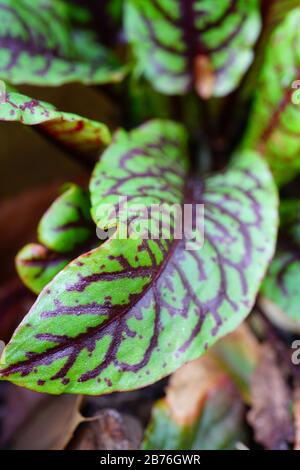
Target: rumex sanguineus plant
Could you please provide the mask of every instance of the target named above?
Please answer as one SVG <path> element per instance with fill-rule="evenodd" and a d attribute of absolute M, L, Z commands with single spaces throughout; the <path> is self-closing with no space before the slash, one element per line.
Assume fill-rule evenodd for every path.
<path fill-rule="evenodd" d="M 201 0 L 115 0 L 99 2 L 48 0 L 0 0 L 0 77 L 5 83 L 0 106 L 0 119 L 30 125 L 92 169 L 89 185 L 85 189 L 74 183 L 67 184 L 42 218 L 37 229 L 37 241 L 27 245 L 16 255 L 16 268 L 24 284 L 39 296 L 5 348 L 1 357 L 0 378 L 40 392 L 97 395 L 140 388 L 173 373 L 182 365 L 201 356 L 222 337 L 236 329 L 251 311 L 260 291 L 263 305 L 275 304 L 282 314 L 299 327 L 299 200 L 295 191 L 290 199 L 290 183 L 299 172 L 299 146 L 300 116 L 295 83 L 299 74 L 299 41 L 300 7 L 297 1 L 269 2 L 229 0 L 216 2 Z M 126 197 L 129 209 L 140 203 L 145 208 L 165 204 L 204 205 L 204 242 L 198 250 L 186 250 L 186 240 L 161 235 L 153 240 L 140 237 L 117 238 L 119 227 L 101 208 L 107 204 L 117 208 L 120 197 Z M 123 121 L 116 131 L 105 124 L 59 110 L 50 104 L 20 94 L 19 85 L 60 86 L 72 82 L 103 88 L 119 104 Z M 278 187 L 282 196 L 280 204 L 280 235 L 274 261 L 278 224 Z M 103 241 L 98 237 L 96 228 L 109 235 Z"/>

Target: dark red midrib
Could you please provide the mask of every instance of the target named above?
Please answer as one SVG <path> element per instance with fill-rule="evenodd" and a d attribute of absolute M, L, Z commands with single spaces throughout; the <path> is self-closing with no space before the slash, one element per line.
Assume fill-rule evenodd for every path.
<path fill-rule="evenodd" d="M 27 266 L 39 266 L 43 267 L 44 265 L 55 264 L 65 261 L 68 261 L 76 258 L 86 251 L 90 251 L 97 241 L 93 233 L 92 233 L 88 239 L 81 243 L 76 244 L 72 250 L 67 252 L 59 252 L 48 248 L 43 246 L 46 250 L 46 256 L 43 258 L 38 258 L 35 254 L 32 258 L 24 259 L 20 259 L 20 264 Z"/>
<path fill-rule="evenodd" d="M 77 220 L 75 221 L 70 221 L 64 224 L 57 226 L 53 228 L 53 232 L 62 232 L 73 229 L 82 229 L 87 230 L 90 232 L 92 230 L 93 226 L 91 222 L 86 220 L 84 223 L 82 220 Z"/>
<path fill-rule="evenodd" d="M 155 284 L 157 280 L 163 273 L 168 263 L 174 252 L 183 240 L 179 240 L 173 239 L 170 249 L 162 263 L 159 265 L 153 278 L 142 292 L 136 296 L 135 302 L 125 307 L 124 310 L 119 311 L 116 315 L 99 325 L 91 328 L 74 338 L 70 338 L 69 340 L 41 353 L 36 353 L 38 357 L 26 359 L 26 360 L 15 363 L 0 371 L 0 376 L 5 377 L 17 372 L 21 372 L 27 366 L 33 367 L 38 364 L 49 356 L 49 354 L 54 355 L 71 347 L 80 352 L 84 347 L 76 347 L 76 344 L 82 344 L 85 340 L 98 335 L 104 329 L 109 327 L 112 323 L 125 316 L 147 293 Z M 193 177 L 189 176 L 184 187 L 182 204 L 192 202 L 194 193 L 195 186 L 193 183 Z M 60 357 L 64 357 L 67 355 L 63 355 Z M 200 196 L 196 197 L 197 200 Z"/>
<path fill-rule="evenodd" d="M 59 135 L 70 135 L 81 132 L 85 127 L 86 122 L 82 119 L 72 121 L 67 119 L 62 115 L 60 118 L 56 118 L 43 122 L 42 121 L 39 125 L 43 127 L 45 131 L 54 136 Z M 58 131 L 55 128 L 57 124 L 57 123 L 68 124 L 74 124 L 74 126 L 68 129 L 65 129 Z M 74 145 L 78 145 L 77 141 Z"/>
<path fill-rule="evenodd" d="M 67 256 L 62 256 L 60 257 L 55 257 L 40 259 L 36 258 L 26 259 L 22 259 L 18 262 L 23 266 L 38 267 L 46 267 L 50 265 L 54 265 L 65 261 L 69 259 Z"/>
<path fill-rule="evenodd" d="M 295 90 L 290 88 L 286 88 L 284 92 L 284 95 L 272 117 L 270 121 L 268 126 L 264 129 L 259 140 L 261 145 L 265 147 L 265 143 L 270 137 L 275 128 L 278 126 L 281 114 L 290 103 L 291 105 L 291 98 L 292 94 Z M 299 80 L 300 78 L 300 67 L 296 72 L 295 80 Z"/>
<path fill-rule="evenodd" d="M 195 13 L 194 8 L 195 0 L 180 0 L 180 10 L 182 18 L 181 24 L 183 32 L 183 38 L 188 46 L 186 56 L 188 57 L 189 67 L 189 71 L 194 78 L 194 64 L 196 57 L 200 55 L 209 56 L 211 51 L 201 40 L 201 32 L 202 34 L 213 28 L 220 27 L 225 19 L 236 10 L 236 0 L 230 0 L 229 4 L 222 13 L 219 18 L 211 22 L 208 21 L 206 25 L 202 28 L 198 29 L 195 24 Z M 220 44 L 219 48 L 223 48 L 224 46 Z"/>
<path fill-rule="evenodd" d="M 205 49 L 204 45 L 199 42 L 198 37 L 198 32 L 194 21 L 195 17 L 194 10 L 194 0 L 180 0 L 180 10 L 182 18 L 183 40 L 187 44 L 186 55 L 188 59 L 188 63 L 189 71 L 192 77 L 194 77 L 194 61 L 197 55 L 205 53 Z"/>

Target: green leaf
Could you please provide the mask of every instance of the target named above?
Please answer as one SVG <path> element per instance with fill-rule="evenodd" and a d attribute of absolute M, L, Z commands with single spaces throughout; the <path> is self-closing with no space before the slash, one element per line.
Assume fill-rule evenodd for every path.
<path fill-rule="evenodd" d="M 125 4 L 125 24 L 128 40 L 132 44 L 138 63 L 138 70 L 150 80 L 154 88 L 164 93 L 171 94 L 183 94 L 195 88 L 202 98 L 226 95 L 236 88 L 253 59 L 252 47 L 256 40 L 260 31 L 260 15 L 257 0 L 244 1 L 226 0 L 217 3 L 205 0 L 180 1 L 174 0 L 127 0 Z"/>
<path fill-rule="evenodd" d="M 93 223 L 90 214 L 90 202 L 88 194 L 77 185 L 72 184 L 65 187 L 65 191 L 51 206 L 41 219 L 38 229 L 38 240 L 50 249 L 64 253 L 72 251 L 89 239 L 93 230 Z"/>
<path fill-rule="evenodd" d="M 110 133 L 106 125 L 95 121 L 84 118 L 75 114 L 67 113 L 59 111 L 53 106 L 45 102 L 30 98 L 24 95 L 10 91 L 5 94 L 5 99 L 0 101 L 0 121 L 18 121 L 25 125 L 36 126 L 44 133 L 62 145 L 73 151 L 84 154 L 88 156 L 98 156 L 102 147 L 110 142 Z"/>
<path fill-rule="evenodd" d="M 300 171 L 300 161 L 299 157 L 300 147 L 300 117 L 299 84 L 300 75 L 299 70 L 300 58 L 298 50 L 295 46 L 300 40 L 300 7 L 291 11 L 284 20 L 275 30 L 271 37 L 267 47 L 265 60 L 261 70 L 255 96 L 252 112 L 250 113 L 248 129 L 243 143 L 244 147 L 259 149 L 268 161 L 278 183 L 283 184 L 292 179 Z"/>
<path fill-rule="evenodd" d="M 280 210 L 281 217 L 280 234 L 278 244 L 275 256 L 271 264 L 266 277 L 263 283 L 261 291 L 264 297 L 262 304 L 266 310 L 266 313 L 275 314 L 275 320 L 279 321 L 281 325 L 285 326 L 292 331 L 299 331 L 300 321 L 300 295 L 299 291 L 300 273 L 300 200 L 282 200 Z M 271 303 L 275 304 L 276 308 Z"/>
<path fill-rule="evenodd" d="M 226 373 L 213 362 L 207 354 L 206 356 L 183 367 L 171 377 L 170 384 L 167 389 L 166 398 L 159 400 L 153 407 L 151 420 L 146 430 L 143 445 L 143 450 L 235 450 L 237 442 L 245 439 L 244 420 L 244 409 L 239 392 Z"/>
<path fill-rule="evenodd" d="M 16 258 L 16 266 L 18 273 L 24 284 L 36 293 L 40 293 L 43 288 L 52 280 L 54 276 L 58 273 L 73 259 L 83 252 L 95 246 L 95 227 L 92 222 L 90 215 L 90 202 L 87 193 L 75 184 L 65 185 L 63 194 L 56 199 L 42 218 L 38 227 L 38 238 L 39 244 L 35 243 L 30 243 L 20 250 Z"/>
<path fill-rule="evenodd" d="M 242 87 L 239 91 L 239 97 L 247 100 L 251 99 L 253 93 L 257 85 L 257 79 L 264 63 L 265 54 L 270 37 L 274 30 L 284 19 L 290 11 L 299 6 L 299 0 L 283 0 L 279 1 L 275 0 L 264 0 L 261 2 L 262 18 L 262 30 L 255 48 L 255 57 L 248 74 L 243 82 Z M 238 104 L 242 107 L 245 107 L 245 103 L 241 102 Z"/>
<path fill-rule="evenodd" d="M 35 293 L 39 294 L 42 290 L 54 277 L 58 273 L 67 265 L 71 258 L 66 254 L 56 253 L 37 243 L 31 243 L 24 246 L 19 252 L 16 257 L 16 268 L 19 276 L 24 284 Z"/>
<path fill-rule="evenodd" d="M 180 125 L 166 121 L 153 121 L 131 132 L 119 131 L 97 165 L 91 181 L 92 214 L 100 229 L 117 228 L 117 232 L 98 248 L 79 257 L 62 270 L 43 291 L 28 315 L 22 322 L 1 358 L 0 377 L 29 388 L 51 393 L 70 393 L 100 394 L 141 387 L 168 375 L 186 362 L 198 357 L 219 338 L 236 328 L 252 308 L 258 288 L 274 250 L 277 218 L 277 195 L 271 175 L 265 162 L 255 154 L 249 153 L 236 160 L 227 171 L 203 180 L 188 178 L 188 170 L 185 132 Z M 157 220 L 162 222 L 161 238 L 149 239 L 135 233 L 135 237 L 120 239 L 121 219 L 113 221 L 111 210 L 103 210 L 119 204 L 119 196 L 128 196 L 129 227 L 142 225 L 148 218 L 135 217 L 133 211 L 138 202 L 148 209 L 154 204 L 205 204 L 205 239 L 203 247 L 192 245 L 186 230 L 184 239 L 175 238 L 174 233 L 168 238 L 166 210 Z M 196 218 L 194 205 L 193 226 L 198 239 L 202 241 L 201 221 Z M 171 217 L 171 226 L 178 220 Z"/>
<path fill-rule="evenodd" d="M 125 72 L 124 66 L 120 66 L 116 60 L 98 41 L 94 32 L 80 27 L 74 28 L 70 23 L 68 15 L 69 9 L 62 1 L 57 0 L 0 0 L 0 78 L 14 84 L 28 84 L 49 86 L 78 81 L 87 84 L 97 84 L 120 81 L 123 77 Z"/>

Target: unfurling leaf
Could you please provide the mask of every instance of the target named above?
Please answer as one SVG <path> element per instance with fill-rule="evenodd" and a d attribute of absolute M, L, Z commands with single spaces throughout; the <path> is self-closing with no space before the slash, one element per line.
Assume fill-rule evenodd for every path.
<path fill-rule="evenodd" d="M 267 315 L 283 328 L 293 331 L 300 331 L 300 294 L 299 290 L 300 276 L 300 200 L 283 200 L 280 207 L 281 221 L 279 238 L 276 253 L 263 282 L 261 291 L 264 297 L 261 300 L 262 306 Z"/>
<path fill-rule="evenodd" d="M 236 328 L 251 310 L 258 289 L 274 250 L 277 226 L 277 192 L 266 163 L 254 153 L 245 153 L 235 160 L 226 171 L 203 180 L 189 176 L 185 132 L 180 125 L 167 121 L 152 121 L 129 133 L 119 131 L 96 166 L 91 182 L 92 214 L 100 229 L 116 229 L 113 235 L 99 247 L 75 259 L 43 290 L 35 304 L 16 332 L 2 355 L 0 376 L 17 384 L 49 393 L 72 393 L 99 394 L 142 387 L 171 373 L 184 363 L 200 356 L 218 339 Z M 194 204 L 194 209 L 184 222 L 184 234 L 183 238 L 166 229 L 166 223 L 178 230 L 178 219 L 164 209 L 158 214 L 154 211 L 151 221 L 161 223 L 160 237 L 148 239 L 137 232 L 138 228 L 148 223 L 145 211 L 137 216 L 131 213 L 138 203 L 148 210 L 175 204 L 186 211 L 186 204 Z M 111 219 L 112 212 L 103 209 L 115 207 L 117 215 L 121 196 L 127 196 L 130 226 L 135 225 L 135 236 L 122 239 L 119 235 L 121 228 L 120 221 Z M 195 204 L 205 204 L 204 245 L 200 245 L 203 235 L 198 218 L 198 208 Z M 194 226 L 196 242 L 189 239 Z"/>
<path fill-rule="evenodd" d="M 96 245 L 95 241 L 96 237 L 94 232 L 95 230 L 90 215 L 90 202 L 87 193 L 79 187 L 74 184 L 70 184 L 65 187 L 65 191 L 51 206 L 42 218 L 38 227 L 38 239 L 40 243 L 32 243 L 25 246 L 18 254 L 16 258 L 16 267 L 19 275 L 24 283 L 35 293 L 39 293 L 67 263 L 89 249 Z"/>
<path fill-rule="evenodd" d="M 300 149 L 300 107 L 299 92 L 300 80 L 299 66 L 300 62 L 298 50 L 295 46 L 299 41 L 300 35 L 300 7 L 291 11 L 280 25 L 276 28 L 269 41 L 264 64 L 260 73 L 259 80 L 255 95 L 253 108 L 249 118 L 249 126 L 244 141 L 244 147 L 259 149 L 268 161 L 278 183 L 286 183 L 300 171 L 300 161 L 299 157 Z"/>
<path fill-rule="evenodd" d="M 202 0 L 181 1 L 175 0 L 127 0 L 125 4 L 125 23 L 128 40 L 132 45 L 138 62 L 137 67 L 151 82 L 154 88 L 164 93 L 171 94 L 183 94 L 195 88 L 204 99 L 213 96 L 224 96 L 236 88 L 252 61 L 253 55 L 252 47 L 258 36 L 260 29 L 260 17 L 257 0 L 251 0 L 246 2 L 237 0 L 229 0 L 222 2 L 209 2 Z"/>
<path fill-rule="evenodd" d="M 71 113 L 60 112 L 53 106 L 45 102 L 30 98 L 21 94 L 13 92 L 7 92 L 5 98 L 0 104 L 0 121 L 16 121 L 26 125 L 34 126 L 37 125 L 40 130 L 57 142 L 73 151 L 95 157 L 98 156 L 101 148 L 110 142 L 110 133 L 106 125 Z"/>
<path fill-rule="evenodd" d="M 177 450 L 234 449 L 237 442 L 243 440 L 245 436 L 243 424 L 244 407 L 237 389 L 227 374 L 210 356 L 206 355 L 204 357 L 186 364 L 171 377 L 170 383 L 166 391 L 166 397 L 158 401 L 153 408 L 151 421 L 147 428 L 143 444 L 143 449 Z"/>
<path fill-rule="evenodd" d="M 70 82 L 81 82 L 87 84 L 96 84 L 120 81 L 124 75 L 125 70 L 105 47 L 99 43 L 93 31 L 89 31 L 82 27 L 73 27 L 70 23 L 68 15 L 69 10 L 61 0 L 35 0 L 34 5 L 31 0 L 0 0 L 0 78 L 13 84 L 54 85 L 59 85 Z"/>

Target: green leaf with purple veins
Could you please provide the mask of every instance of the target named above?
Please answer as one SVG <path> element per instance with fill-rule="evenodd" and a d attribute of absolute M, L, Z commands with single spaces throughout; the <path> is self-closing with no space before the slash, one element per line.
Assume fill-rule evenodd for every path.
<path fill-rule="evenodd" d="M 90 215 L 90 202 L 88 193 L 75 184 L 71 184 L 65 187 L 65 192 L 55 201 L 44 215 L 41 220 L 38 227 L 38 237 L 40 242 L 50 249 L 59 252 L 65 253 L 70 252 L 89 240 L 95 228 Z"/>
<path fill-rule="evenodd" d="M 300 322 L 300 295 L 299 291 L 300 273 L 300 200 L 283 200 L 281 204 L 280 211 L 281 219 L 279 237 L 276 253 L 268 271 L 268 273 L 263 283 L 261 291 L 265 299 L 274 303 L 279 308 L 278 315 L 283 314 L 283 320 L 285 315 L 295 322 L 294 326 L 299 328 Z M 293 329 L 293 322 L 288 323 L 287 318 L 287 325 Z M 270 305 L 264 302 L 266 309 Z"/>
<path fill-rule="evenodd" d="M 277 192 L 266 163 L 254 153 L 248 153 L 237 159 L 226 171 L 203 180 L 189 177 L 185 130 L 180 125 L 167 121 L 153 121 L 129 133 L 122 131 L 117 133 L 95 169 L 91 182 L 93 216 L 100 228 L 115 227 L 118 231 L 99 247 L 75 259 L 48 284 L 12 338 L 1 358 L 0 378 L 37 390 L 55 394 L 64 393 L 104 394 L 118 390 L 129 390 L 147 385 L 171 373 L 184 363 L 200 356 L 221 337 L 236 328 L 251 310 L 262 279 L 274 250 L 277 227 Z M 203 248 L 191 250 L 187 239 L 176 239 L 173 233 L 165 240 L 166 213 L 162 210 L 160 239 L 148 239 L 137 237 L 121 239 L 117 236 L 120 227 L 116 218 L 114 225 L 108 210 L 106 219 L 102 204 L 118 205 L 119 197 L 128 194 L 128 206 L 131 211 L 137 202 L 147 208 L 155 204 L 205 204 L 205 239 Z M 194 219 L 193 224 L 199 239 L 204 235 Z M 138 220 L 132 216 L 130 222 Z"/>
<path fill-rule="evenodd" d="M 299 157 L 300 149 L 300 102 L 299 98 L 300 58 L 297 46 L 300 39 L 300 7 L 291 11 L 280 25 L 276 28 L 269 41 L 263 66 L 260 73 L 258 85 L 256 89 L 252 111 L 249 117 L 249 123 L 243 146 L 260 150 L 268 161 L 276 180 L 280 184 L 288 182 L 300 171 L 300 161 Z"/>
<path fill-rule="evenodd" d="M 106 125 L 74 114 L 59 111 L 52 105 L 43 101 L 37 100 L 18 93 L 9 91 L 5 95 L 5 99 L 0 102 L 0 121 L 18 121 L 25 125 L 36 126 L 45 134 L 70 150 L 92 157 L 98 156 L 101 149 L 110 142 L 110 132 Z"/>
<path fill-rule="evenodd" d="M 41 220 L 38 227 L 38 240 L 41 244 L 33 243 L 29 244 L 20 250 L 16 258 L 16 267 L 19 275 L 22 280 L 30 289 L 36 293 L 40 293 L 41 291 L 66 264 L 79 255 L 97 245 L 96 239 L 95 227 L 90 216 L 90 203 L 88 193 L 75 184 L 70 184 L 65 186 L 63 194 L 57 198 L 44 215 Z"/>
<path fill-rule="evenodd" d="M 41 291 L 54 277 L 58 273 L 67 265 L 70 260 L 69 254 L 56 253 L 37 243 L 31 243 L 24 246 L 19 252 L 16 257 L 16 268 L 19 276 L 24 284 L 35 293 L 39 294 Z"/>
<path fill-rule="evenodd" d="M 125 72 L 125 67 L 120 65 L 110 52 L 98 41 L 95 33 L 80 27 L 73 27 L 70 23 L 68 13 L 70 9 L 60 0 L 14 0 L 0 0 L 0 78 L 8 81 L 13 84 L 28 84 L 49 86 L 78 81 L 87 84 L 96 84 L 121 81 Z"/>
<path fill-rule="evenodd" d="M 284 19 L 290 11 L 299 6 L 299 0 L 283 0 L 279 1 L 275 0 L 262 0 L 261 5 L 262 19 L 263 27 L 257 43 L 255 47 L 255 54 L 254 61 L 248 73 L 243 82 L 242 87 L 239 91 L 239 95 L 243 98 L 244 104 L 240 102 L 238 106 L 245 107 L 245 100 L 250 100 L 257 85 L 257 78 L 264 63 L 265 54 L 270 37 L 274 30 Z"/>
<path fill-rule="evenodd" d="M 257 0 L 251 0 L 246 2 L 242 0 L 226 0 L 215 2 L 204 0 L 193 0 L 189 1 L 179 0 L 125 0 L 125 28 L 128 40 L 132 44 L 137 60 L 138 71 L 144 74 L 151 82 L 154 88 L 164 93 L 171 94 L 183 94 L 195 88 L 202 98 L 226 95 L 236 88 L 253 59 L 253 46 L 259 34 L 261 23 L 259 9 Z"/>

